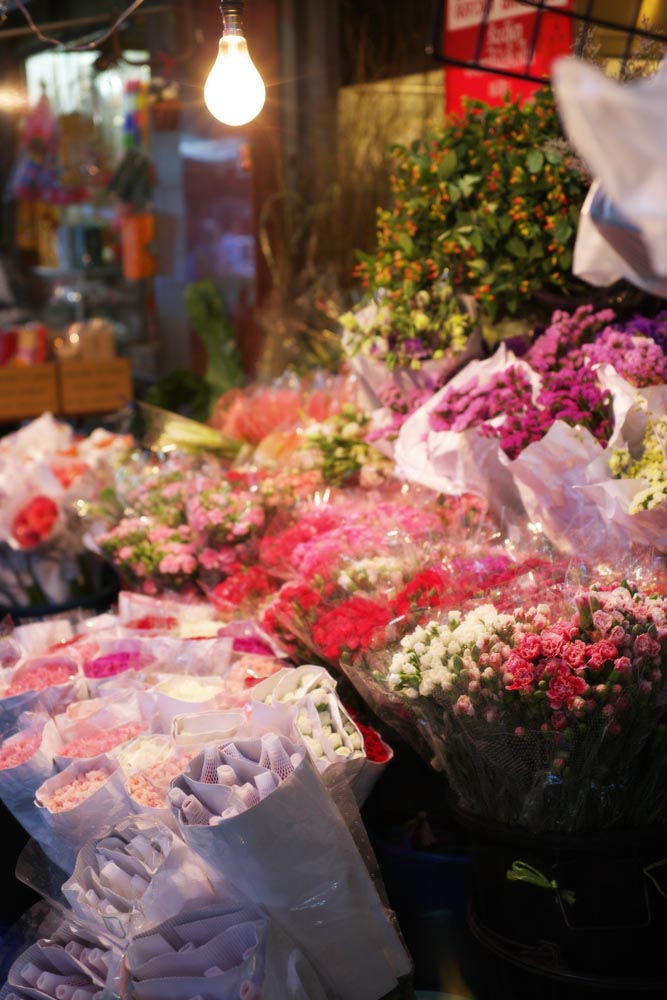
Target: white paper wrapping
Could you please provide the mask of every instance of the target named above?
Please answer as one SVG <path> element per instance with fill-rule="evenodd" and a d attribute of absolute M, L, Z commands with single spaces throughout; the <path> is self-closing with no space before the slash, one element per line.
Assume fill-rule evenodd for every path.
<path fill-rule="evenodd" d="M 313 969 L 292 942 L 254 908 L 236 902 L 182 915 L 166 921 L 135 939 L 125 956 L 121 994 L 153 1000 L 183 1000 L 187 997 L 204 1000 L 326 1000 L 326 996 Z"/>
<path fill-rule="evenodd" d="M 574 488 L 586 482 L 586 469 L 604 450 L 587 428 L 573 427 L 556 420 L 542 440 L 529 444 L 514 461 L 509 463 L 521 500 L 531 522 L 539 523 L 545 535 L 564 552 L 574 552 L 579 550 L 584 539 L 590 542 L 605 536 L 606 528 L 597 510 L 583 493 Z"/>

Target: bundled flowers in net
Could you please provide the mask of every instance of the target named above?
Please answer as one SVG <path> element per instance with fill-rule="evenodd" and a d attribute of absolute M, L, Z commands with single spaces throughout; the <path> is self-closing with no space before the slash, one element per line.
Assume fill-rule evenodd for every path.
<path fill-rule="evenodd" d="M 386 662 L 377 679 L 395 696 L 399 697 L 419 726 L 440 768 L 445 772 L 460 805 L 482 819 L 540 830 L 580 830 L 665 821 L 664 704 L 667 681 L 667 598 L 621 586 L 605 591 L 584 590 L 576 595 L 574 605 L 540 604 L 503 613 L 489 603 L 421 625 L 400 640 L 400 649 Z"/>

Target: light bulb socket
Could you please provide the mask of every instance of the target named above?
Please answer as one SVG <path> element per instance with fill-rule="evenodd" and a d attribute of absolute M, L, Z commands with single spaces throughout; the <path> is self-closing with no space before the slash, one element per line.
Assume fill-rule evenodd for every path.
<path fill-rule="evenodd" d="M 223 22 L 223 34 L 243 34 L 243 28 L 242 23 L 244 8 L 244 0 L 220 0 L 220 6 Z"/>

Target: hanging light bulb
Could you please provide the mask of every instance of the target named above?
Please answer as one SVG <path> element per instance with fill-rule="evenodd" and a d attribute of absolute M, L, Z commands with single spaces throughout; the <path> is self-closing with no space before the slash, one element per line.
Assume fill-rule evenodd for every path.
<path fill-rule="evenodd" d="M 204 99 L 210 113 L 221 122 L 234 126 L 242 125 L 254 119 L 263 107 L 265 99 L 265 87 L 261 77 L 250 57 L 246 40 L 242 28 L 243 0 L 220 0 L 223 19 L 223 33 L 219 43 L 219 53 L 206 82 L 204 90 Z"/>

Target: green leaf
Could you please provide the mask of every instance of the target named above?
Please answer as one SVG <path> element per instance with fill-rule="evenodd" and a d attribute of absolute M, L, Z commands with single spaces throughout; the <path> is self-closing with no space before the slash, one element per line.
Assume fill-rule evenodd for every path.
<path fill-rule="evenodd" d="M 565 244 L 573 232 L 573 228 L 566 218 L 559 218 L 554 227 L 554 236 L 557 241 L 562 244 Z"/>
<path fill-rule="evenodd" d="M 450 150 L 444 154 L 438 166 L 438 178 L 441 180 L 447 180 L 454 172 L 457 166 L 457 154 L 452 150 Z"/>
<path fill-rule="evenodd" d="M 470 242 L 473 247 L 477 253 L 482 253 L 484 246 L 483 238 L 479 232 L 473 232 L 470 237 Z"/>
<path fill-rule="evenodd" d="M 547 149 L 545 154 L 547 162 L 552 165 L 556 165 L 561 163 L 563 159 L 562 154 L 558 151 L 552 148 Z"/>
<path fill-rule="evenodd" d="M 530 174 L 536 174 L 540 172 L 544 164 L 544 154 L 538 149 L 533 149 L 528 154 L 526 160 L 527 166 Z"/>
<path fill-rule="evenodd" d="M 527 255 L 527 249 L 525 244 L 522 240 L 515 236 L 508 241 L 506 246 L 509 253 L 518 258 L 525 258 Z"/>
<path fill-rule="evenodd" d="M 512 224 L 512 219 L 508 216 L 502 215 L 498 217 L 498 223 L 500 230 L 503 235 L 507 235 L 511 228 Z"/>
<path fill-rule="evenodd" d="M 558 260 L 561 267 L 564 271 L 568 271 L 570 269 L 572 262 L 572 251 L 568 249 L 564 251 L 558 255 Z"/>
<path fill-rule="evenodd" d="M 460 189 L 458 185 L 454 183 L 448 183 L 447 188 L 450 199 L 453 203 L 458 202 L 461 198 L 461 193 Z"/>
<path fill-rule="evenodd" d="M 414 256 L 415 248 L 414 242 L 410 236 L 407 233 L 403 232 L 398 234 L 397 239 L 397 243 L 406 256 L 410 259 Z"/>

